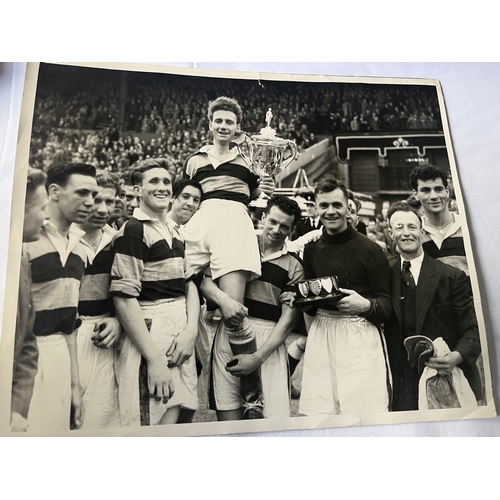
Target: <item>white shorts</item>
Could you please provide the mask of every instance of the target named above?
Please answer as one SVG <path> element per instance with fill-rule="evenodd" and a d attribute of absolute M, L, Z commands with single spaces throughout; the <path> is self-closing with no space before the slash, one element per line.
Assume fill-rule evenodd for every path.
<path fill-rule="evenodd" d="M 284 343 L 272 353 L 260 367 L 264 402 L 264 414 L 266 418 L 275 418 L 290 416 L 290 400 L 289 393 L 287 353 Z M 225 370 L 226 364 L 234 357 L 221 320 L 215 339 L 212 368 L 213 387 L 216 409 L 222 411 L 241 409 L 240 383 L 239 378 L 230 374 Z M 274 322 L 253 318 L 248 318 L 256 337 L 257 348 L 261 347 L 269 337 L 276 325 Z"/>
<path fill-rule="evenodd" d="M 245 206 L 239 202 L 225 200 L 211 199 L 202 202 L 200 208 L 186 225 L 183 233 L 186 245 L 186 255 L 192 274 L 198 274 L 210 266 L 212 278 L 216 279 L 234 271 L 246 271 L 250 273 L 249 280 L 259 277 L 261 272 L 260 252 L 253 224 Z"/>
<path fill-rule="evenodd" d="M 69 352 L 65 336 L 61 334 L 56 334 L 44 337 L 37 337 L 37 343 L 39 351 L 38 366 L 38 371 L 35 379 L 32 399 L 27 420 L 29 425 L 28 432 L 39 433 L 49 433 L 53 435 L 70 430 L 71 394 L 71 368 Z"/>
<path fill-rule="evenodd" d="M 81 317 L 82 322 L 77 335 L 77 349 L 83 407 L 84 411 L 82 429 L 111 427 L 120 425 L 120 417 L 118 399 L 118 389 L 114 369 L 114 348 L 102 349 L 95 346 L 91 338 L 95 335 L 94 324 L 108 316 L 108 315 L 93 317 Z"/>
<path fill-rule="evenodd" d="M 194 355 L 179 367 L 170 367 L 170 372 L 174 385 L 174 394 L 167 404 L 149 397 L 149 393 L 147 381 L 147 364 L 128 336 L 123 335 L 116 349 L 115 366 L 115 371 L 118 383 L 121 424 L 126 426 L 135 425 L 157 425 L 168 408 L 180 405 L 184 408 L 197 410 L 197 376 Z M 169 300 L 157 301 L 141 305 L 141 309 L 153 340 L 159 349 L 166 354 L 172 343 L 177 336 L 185 327 L 187 322 L 186 305 L 185 298 Z"/>
<path fill-rule="evenodd" d="M 319 309 L 310 327 L 304 359 L 301 396 L 299 406 L 299 413 L 310 416 L 317 415 L 346 413 L 359 414 L 379 411 L 383 412 L 388 411 L 390 378 L 384 340 L 376 326 L 361 317 L 343 315 L 337 312 Z"/>

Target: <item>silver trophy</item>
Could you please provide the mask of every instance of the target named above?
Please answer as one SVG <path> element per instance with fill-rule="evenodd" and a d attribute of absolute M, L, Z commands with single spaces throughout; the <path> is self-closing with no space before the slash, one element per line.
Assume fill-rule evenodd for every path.
<path fill-rule="evenodd" d="M 299 304 L 310 303 L 308 302 L 326 301 L 333 303 L 341 299 L 346 295 L 339 290 L 339 282 L 337 276 L 332 276 L 328 277 L 323 277 L 304 280 L 296 283 L 296 298 L 295 303 Z"/>
<path fill-rule="evenodd" d="M 277 137 L 276 132 L 270 125 L 273 115 L 270 107 L 266 113 L 266 120 L 267 126 L 261 129 L 259 134 L 250 136 L 246 135 L 245 143 L 248 148 L 248 156 L 243 150 L 242 145 L 238 145 L 238 150 L 242 157 L 248 165 L 251 171 L 259 177 L 270 176 L 274 179 L 280 172 L 290 165 L 292 161 L 298 157 L 297 144 L 293 141 Z"/>

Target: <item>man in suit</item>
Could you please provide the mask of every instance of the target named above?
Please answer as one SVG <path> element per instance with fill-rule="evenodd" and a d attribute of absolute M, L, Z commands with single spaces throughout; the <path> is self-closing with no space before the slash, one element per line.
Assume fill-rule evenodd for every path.
<path fill-rule="evenodd" d="M 405 202 L 397 202 L 388 211 L 389 231 L 400 255 L 391 258 L 390 264 L 391 280 L 391 295 L 394 311 L 389 321 L 385 323 L 385 331 L 393 380 L 393 411 L 410 410 L 418 410 L 418 387 L 419 377 L 418 368 L 411 368 L 403 342 L 406 338 L 416 335 L 423 335 L 433 340 L 441 336 L 448 346 L 451 352 L 443 356 L 434 356 L 428 359 L 426 366 L 436 369 L 439 375 L 448 375 L 456 365 L 462 369 L 477 399 L 481 399 L 482 391 L 478 370 L 475 363 L 481 351 L 477 323 L 469 281 L 465 273 L 451 266 L 431 258 L 423 251 L 422 244 L 424 233 L 420 216 Z"/>
<path fill-rule="evenodd" d="M 304 203 L 306 207 L 306 217 L 304 217 L 298 222 L 294 233 L 292 239 L 294 240 L 310 232 L 320 228 L 323 225 L 321 221 L 317 210 L 313 192 L 309 192 L 301 195 L 304 199 Z"/>
<path fill-rule="evenodd" d="M 35 316 L 35 311 L 31 294 L 31 271 L 28 258 L 23 248 L 21 258 L 20 278 L 15 336 L 11 407 L 11 432 L 26 432 L 29 424 L 27 420 L 35 379 L 38 369 L 38 350 L 36 337 L 33 331 Z M 28 172 L 25 209 L 23 229 L 23 243 L 40 240 L 43 222 L 48 216 L 48 198 L 45 186 L 46 176 L 42 171 L 29 167 Z"/>

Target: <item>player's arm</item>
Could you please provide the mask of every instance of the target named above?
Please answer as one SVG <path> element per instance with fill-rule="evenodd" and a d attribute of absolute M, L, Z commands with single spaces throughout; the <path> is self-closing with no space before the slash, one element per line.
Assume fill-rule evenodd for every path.
<path fill-rule="evenodd" d="M 218 287 L 211 277 L 205 276 L 201 284 L 200 289 L 204 297 L 214 303 L 218 306 L 225 321 L 229 324 L 239 325 L 244 318 L 244 317 L 248 316 L 248 309 L 238 301 L 232 298 Z"/>
<path fill-rule="evenodd" d="M 200 312 L 200 301 L 196 285 L 192 280 L 186 283 L 187 292 L 186 297 L 187 321 L 186 327 L 178 334 L 167 354 L 172 356 L 168 366 L 179 366 L 192 356 L 194 352 L 194 347 L 198 331 L 198 324 Z"/>
<path fill-rule="evenodd" d="M 72 398 L 71 402 L 72 410 L 72 420 L 71 424 L 72 428 L 76 429 L 80 428 L 83 422 L 83 413 L 82 398 L 79 374 L 79 370 L 77 352 L 77 329 L 70 334 L 65 336 L 68 348 L 70 360 L 71 380 L 71 388 Z"/>
<path fill-rule="evenodd" d="M 121 324 L 134 345 L 147 362 L 148 368 L 148 382 L 150 397 L 155 396 L 158 401 L 162 399 L 165 404 L 173 394 L 174 389 L 172 380 L 166 357 L 156 346 L 146 325 L 139 303 L 137 299 L 115 295 L 113 298 L 117 316 Z"/>
<path fill-rule="evenodd" d="M 292 252 L 299 253 L 304 250 L 305 245 L 312 242 L 319 240 L 322 234 L 322 228 L 308 232 L 304 235 L 299 237 L 295 240 L 287 241 L 287 249 Z"/>
<path fill-rule="evenodd" d="M 273 195 L 276 186 L 274 179 L 270 176 L 263 176 L 260 180 L 257 188 L 251 192 L 251 199 L 257 198 L 263 193 L 270 197 Z"/>
<path fill-rule="evenodd" d="M 381 247 L 376 245 L 371 250 L 371 254 L 365 265 L 369 285 L 372 295 L 368 298 L 361 295 L 354 290 L 343 288 L 338 289 L 346 295 L 337 304 L 337 308 L 341 313 L 356 315 L 364 317 L 369 321 L 376 326 L 380 325 L 389 319 L 392 312 L 392 303 L 390 295 L 390 273 L 388 261 Z"/>
<path fill-rule="evenodd" d="M 226 370 L 235 376 L 244 376 L 250 374 L 262 365 L 274 351 L 280 347 L 284 342 L 289 333 L 296 318 L 297 311 L 291 308 L 286 304 L 282 304 L 282 311 L 281 316 L 272 332 L 267 340 L 258 350 L 251 354 L 242 354 L 234 356 L 233 360 L 237 359 L 238 363 L 233 366 L 227 367 Z"/>
<path fill-rule="evenodd" d="M 341 312 L 345 314 L 360 315 L 365 316 L 371 311 L 372 304 L 369 300 L 365 298 L 355 291 L 350 289 L 339 288 L 340 292 L 344 293 L 346 295 L 341 300 L 337 302 L 337 309 Z"/>

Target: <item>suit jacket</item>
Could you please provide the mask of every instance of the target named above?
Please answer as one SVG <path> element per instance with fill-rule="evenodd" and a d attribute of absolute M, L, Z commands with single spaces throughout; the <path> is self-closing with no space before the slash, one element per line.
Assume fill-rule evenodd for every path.
<path fill-rule="evenodd" d="M 318 219 L 318 226 L 316 227 L 312 226 L 311 222 L 309 217 L 305 217 L 298 221 L 292 240 L 294 240 L 314 230 L 322 227 L 323 225 L 320 219 Z"/>
<path fill-rule="evenodd" d="M 29 261 L 23 252 L 21 260 L 21 266 L 18 303 L 17 320 L 15 335 L 14 356 L 12 389 L 11 412 L 16 412 L 27 418 L 30 403 L 33 391 L 35 377 L 38 369 L 38 350 L 36 338 L 33 332 L 33 326 L 35 318 L 35 311 L 32 303 L 31 292 L 31 273 Z"/>
<path fill-rule="evenodd" d="M 481 351 L 478 328 L 469 279 L 463 272 L 451 266 L 435 260 L 425 253 L 416 290 L 416 334 L 426 336 L 432 340 L 442 337 L 452 351 L 460 352 L 464 360 L 459 366 L 468 380 L 478 401 L 482 396 L 482 388 L 476 361 Z M 401 291 L 401 256 L 390 258 L 391 288 L 391 295 L 393 306 L 393 313 L 390 319 L 385 325 L 385 333 L 394 386 L 394 393 L 399 390 L 399 373 L 401 361 L 401 347 L 404 337 L 402 330 Z"/>

